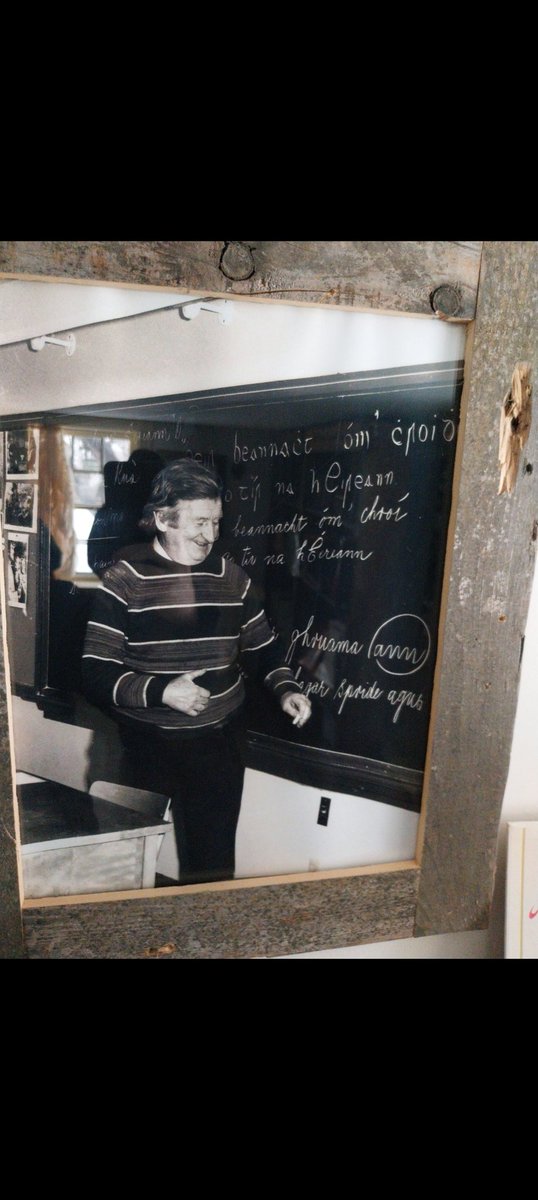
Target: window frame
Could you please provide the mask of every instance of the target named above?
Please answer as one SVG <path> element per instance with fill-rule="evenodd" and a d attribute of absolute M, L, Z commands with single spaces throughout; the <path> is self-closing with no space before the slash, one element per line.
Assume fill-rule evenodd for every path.
<path fill-rule="evenodd" d="M 72 578 L 75 585 L 79 587 L 92 587 L 99 586 L 99 578 L 90 568 L 85 572 L 76 571 L 76 548 L 79 544 L 87 546 L 87 540 L 76 538 L 75 547 L 75 561 Z M 103 475 L 105 463 L 103 444 L 107 438 L 112 439 L 115 435 L 123 441 L 130 440 L 125 437 L 125 432 L 111 429 L 104 435 L 93 433 L 89 435 L 95 440 L 99 439 L 101 443 L 101 464 L 99 473 Z M 59 426 L 62 433 L 62 440 L 65 447 L 65 437 L 70 435 L 73 439 L 81 436 L 79 425 L 71 425 L 67 422 Z M 95 517 L 101 506 L 99 503 L 94 509 L 93 505 L 76 502 L 74 498 L 73 505 L 73 510 L 79 509 L 87 511 L 92 511 Z M 85 473 L 83 468 L 76 468 L 73 461 L 74 455 L 74 444 L 71 448 L 71 461 L 69 465 L 72 475 Z M 88 470 L 87 474 L 99 472 Z M 106 461 L 120 461 L 107 459 Z M 129 454 L 132 450 L 130 445 Z"/>

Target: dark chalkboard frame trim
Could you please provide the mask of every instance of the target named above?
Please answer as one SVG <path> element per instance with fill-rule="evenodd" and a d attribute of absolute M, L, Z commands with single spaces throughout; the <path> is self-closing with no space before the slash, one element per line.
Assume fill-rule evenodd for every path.
<path fill-rule="evenodd" d="M 312 785 L 312 778 L 316 780 L 316 788 L 341 791 L 348 795 L 362 796 L 411 811 L 419 812 L 424 778 L 424 772 L 358 755 L 354 755 L 292 743 L 258 732 L 248 731 L 247 736 L 247 766 L 273 775 L 278 764 L 278 776 L 306 785 Z M 376 789 L 372 795 L 372 781 Z"/>
<path fill-rule="evenodd" d="M 100 403 L 72 407 L 62 410 L 51 409 L 45 414 L 36 411 L 29 416 L 32 421 L 44 420 L 48 424 L 68 423 L 70 419 L 87 420 L 89 427 L 97 416 L 114 426 L 115 418 L 107 418 L 112 408 L 118 418 L 127 413 L 132 414 L 146 412 L 168 403 L 176 410 L 179 404 L 183 413 L 191 415 L 199 411 L 199 403 L 207 404 L 211 401 L 218 401 L 218 410 L 213 413 L 217 425 L 220 413 L 225 414 L 224 420 L 229 423 L 231 410 L 239 414 L 244 410 L 249 411 L 257 397 L 263 398 L 262 412 L 268 413 L 272 407 L 286 399 L 286 393 L 292 393 L 294 403 L 311 400 L 313 392 L 331 397 L 335 402 L 339 399 L 363 398 L 401 390 L 406 394 L 411 389 L 417 393 L 424 389 L 430 392 L 438 376 L 444 377 L 439 382 L 440 387 L 456 386 L 462 381 L 464 360 L 451 360 L 428 364 L 410 364 L 404 367 L 372 369 L 368 372 L 349 372 L 333 375 L 280 379 L 253 385 L 242 385 L 154 396 L 146 399 L 116 401 L 112 404 Z M 267 397 L 268 392 L 275 397 L 271 401 Z M 5 424 L 11 419 L 6 417 Z"/>
<path fill-rule="evenodd" d="M 97 417 L 101 427 L 117 429 L 118 419 L 125 419 L 126 413 L 135 421 L 138 414 L 146 413 L 168 404 L 176 411 L 179 405 L 182 414 L 192 415 L 200 411 L 199 404 L 218 401 L 218 408 L 213 415 L 218 425 L 219 413 L 225 414 L 224 421 L 229 423 L 231 410 L 239 414 L 244 410 L 249 411 L 257 397 L 263 398 L 263 412 L 270 412 L 271 407 L 286 399 L 286 393 L 292 393 L 294 403 L 311 400 L 313 391 L 332 398 L 335 402 L 340 399 L 364 398 L 402 390 L 404 395 L 411 389 L 418 394 L 422 390 L 430 392 L 438 375 L 444 378 L 438 382 L 440 387 L 456 386 L 463 381 L 464 360 L 449 360 L 432 364 L 410 364 L 404 367 L 374 369 L 367 372 L 349 372 L 333 375 L 280 379 L 253 385 L 240 385 L 179 393 L 155 395 L 149 398 L 71 406 L 63 409 L 34 410 L 28 415 L 28 421 L 52 428 L 62 425 L 93 428 Z M 20 425 L 20 417 L 8 414 L 0 418 L 2 430 Z M 276 398 L 272 400 L 267 399 L 268 392 Z M 398 380 L 404 380 L 404 386 L 399 385 Z"/>
<path fill-rule="evenodd" d="M 187 895 L 89 903 L 66 902 L 24 910 L 24 943 L 20 924 L 14 843 L 9 839 L 0 846 L 0 884 L 5 907 L 2 950 L 6 956 L 140 958 L 168 947 L 173 958 L 263 957 L 423 934 L 486 928 L 494 879 L 498 823 L 508 768 L 517 694 L 521 646 L 535 562 L 536 474 L 524 471 L 538 452 L 537 428 L 534 422 L 514 496 L 498 498 L 497 440 L 499 409 L 516 361 L 530 361 L 534 379 L 538 365 L 535 318 L 538 243 L 534 242 L 496 242 L 480 243 L 377 243 L 374 264 L 383 294 L 372 288 L 370 243 L 292 243 L 265 243 L 288 268 L 287 290 L 272 288 L 255 270 L 247 285 L 225 282 L 226 294 L 260 289 L 286 302 L 299 303 L 290 294 L 290 281 L 306 304 L 343 303 L 350 307 L 427 315 L 429 299 L 445 287 L 456 295 L 464 255 L 471 246 L 481 264 L 473 350 L 466 354 L 469 408 L 455 523 L 456 538 L 447 590 L 445 633 L 439 655 L 439 696 L 435 726 L 431 731 L 430 777 L 421 866 L 335 879 Z M 202 295 L 217 288 L 219 258 L 228 243 L 33 243 L 4 243 L 0 259 L 5 278 L 74 279 L 142 286 L 190 288 Z M 4 747 L 1 798 L 8 829 L 13 820 L 5 697 L 0 732 Z M 336 291 L 328 298 L 326 272 L 312 292 L 312 248 L 322 245 Z M 479 554 L 470 533 L 480 519 L 492 540 L 488 559 Z M 484 605 L 462 607 L 459 591 L 464 579 Z M 478 272 L 470 291 L 475 293 L 466 319 L 474 317 Z M 408 289 L 404 303 L 393 268 Z"/>

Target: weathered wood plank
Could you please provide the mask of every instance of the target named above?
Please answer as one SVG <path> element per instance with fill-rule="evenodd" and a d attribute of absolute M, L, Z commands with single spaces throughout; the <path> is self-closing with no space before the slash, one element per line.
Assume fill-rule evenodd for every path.
<path fill-rule="evenodd" d="M 436 303 L 443 315 L 468 320 L 474 317 L 481 256 L 481 242 L 378 242 L 328 241 L 166 242 L 108 241 L 104 242 L 0 241 L 0 274 L 125 283 L 222 294 L 257 296 L 288 302 L 318 303 L 356 308 L 432 315 L 431 296 L 437 291 Z"/>
<path fill-rule="evenodd" d="M 159 947 L 174 947 L 165 957 L 184 959 L 218 959 L 263 957 L 413 936 L 418 871 L 412 868 L 374 875 L 361 875 L 318 881 L 153 897 L 149 899 L 136 899 L 24 909 L 23 918 L 29 958 L 154 958 Z"/>
<path fill-rule="evenodd" d="M 424 934 L 487 927 L 495 863 L 498 824 L 508 770 L 517 696 L 521 652 L 536 555 L 536 522 L 538 515 L 538 422 L 535 414 L 513 494 L 498 495 L 499 473 L 498 453 L 501 406 L 517 361 L 531 363 L 536 411 L 538 368 L 537 310 L 538 298 L 538 243 L 485 243 L 471 370 L 469 402 L 441 671 L 437 726 L 432 745 L 432 764 L 416 930 Z"/>
<path fill-rule="evenodd" d="M 14 818 L 6 689 L 3 646 L 0 627 L 0 913 L 0 958 L 13 958 L 24 957 L 23 937 L 18 884 Z"/>

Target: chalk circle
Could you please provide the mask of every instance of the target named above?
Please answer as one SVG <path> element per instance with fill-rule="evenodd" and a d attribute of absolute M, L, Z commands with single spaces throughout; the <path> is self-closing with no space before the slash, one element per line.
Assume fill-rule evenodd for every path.
<path fill-rule="evenodd" d="M 424 666 L 429 657 L 431 649 L 431 636 L 427 625 L 420 617 L 410 613 L 403 613 L 390 618 L 381 625 L 372 638 L 368 651 L 368 658 L 374 658 L 377 664 L 385 673 L 395 676 L 406 676 L 416 673 Z M 377 641 L 382 630 L 386 630 L 383 642 Z M 401 669 L 393 670 L 396 661 Z M 391 667 L 386 666 L 383 660 L 391 663 Z"/>

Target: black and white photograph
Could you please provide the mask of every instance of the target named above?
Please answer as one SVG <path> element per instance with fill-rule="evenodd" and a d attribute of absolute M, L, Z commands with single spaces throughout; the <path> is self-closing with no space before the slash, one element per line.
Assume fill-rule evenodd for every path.
<path fill-rule="evenodd" d="M 37 497 L 38 491 L 37 484 L 22 481 L 8 480 L 5 485 L 4 516 L 4 528 L 8 530 L 26 532 L 35 532 L 37 528 Z"/>
<path fill-rule="evenodd" d="M 39 476 L 39 428 L 29 426 L 21 429 L 5 431 L 5 449 L 6 475 L 7 479 L 37 480 Z"/>
<path fill-rule="evenodd" d="M 6 586 L 7 602 L 10 607 L 26 610 L 27 602 L 27 572 L 28 534 L 21 534 L 17 536 L 10 534 L 7 538 L 7 581 Z"/>
<path fill-rule="evenodd" d="M 538 945 L 532 817 L 537 816 L 538 580 L 536 568 L 538 483 L 536 241 L 258 241 L 3 241 L 0 246 L 0 531 L 2 535 L 0 710 L 2 812 L 0 957 L 43 960 L 430 959 L 533 957 Z"/>
<path fill-rule="evenodd" d="M 322 319 L 330 354 L 306 310 L 238 307 L 231 325 L 197 326 L 165 310 L 118 323 L 118 347 L 110 327 L 91 327 L 93 373 L 72 358 L 67 407 L 50 402 L 42 425 L 32 418 L 42 459 L 38 485 L 18 477 L 7 479 L 5 515 L 13 564 L 12 607 L 27 563 L 15 534 L 36 530 L 39 491 L 40 535 L 31 564 L 35 645 L 14 620 L 8 634 L 14 682 L 14 726 L 25 898 L 188 887 L 411 860 L 419 827 L 463 370 L 461 331 L 424 322 L 330 313 Z M 227 385 L 225 371 L 232 353 L 240 364 L 239 381 Z M 60 380 L 66 365 L 60 356 L 50 361 Z M 191 371 L 186 376 L 183 345 L 191 345 Z M 211 328 L 219 352 L 207 359 Z M 15 445 L 15 431 L 7 430 L 6 452 Z M 105 386 L 114 367 L 114 389 Z"/>

